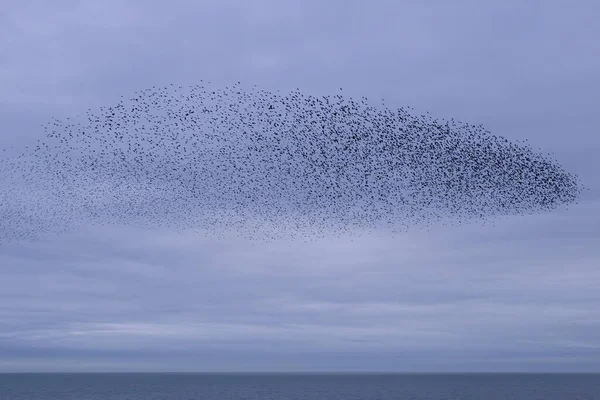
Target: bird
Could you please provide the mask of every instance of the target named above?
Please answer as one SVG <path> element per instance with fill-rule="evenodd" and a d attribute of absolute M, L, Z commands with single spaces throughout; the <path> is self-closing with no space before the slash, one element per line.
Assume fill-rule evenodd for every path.
<path fill-rule="evenodd" d="M 410 107 L 394 108 L 370 103 L 366 96 L 356 99 L 341 94 L 318 96 L 304 93 L 298 88 L 287 93 L 266 91 L 255 85 L 247 89 L 239 81 L 228 87 L 215 87 L 203 82 L 188 86 L 153 86 L 80 115 L 53 119 L 43 126 L 44 136 L 36 145 L 13 157 L 3 150 L 0 160 L 0 245 L 19 240 L 32 240 L 71 231 L 87 225 L 127 224 L 152 228 L 195 229 L 219 237 L 232 230 L 252 240 L 273 240 L 284 237 L 294 240 L 360 232 L 364 234 L 383 229 L 393 235 L 415 226 L 433 227 L 437 224 L 461 224 L 476 221 L 486 224 L 499 217 L 549 211 L 575 203 L 585 187 L 577 176 L 566 171 L 557 161 L 523 143 L 493 134 L 480 125 L 433 118 L 429 113 L 414 115 Z"/>

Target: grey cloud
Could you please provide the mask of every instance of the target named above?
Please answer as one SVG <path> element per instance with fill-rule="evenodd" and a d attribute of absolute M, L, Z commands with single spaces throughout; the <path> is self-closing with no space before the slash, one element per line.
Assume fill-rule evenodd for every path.
<path fill-rule="evenodd" d="M 201 79 L 227 85 L 239 80 L 271 90 L 299 88 L 317 94 L 328 94 L 342 86 L 349 95 L 385 98 L 388 107 L 411 105 L 421 112 L 473 122 L 512 139 L 526 139 L 550 152 L 568 169 L 580 175 L 591 189 L 580 205 L 553 214 L 503 218 L 493 226 L 440 227 L 392 238 L 382 232 L 364 237 L 321 240 L 311 243 L 252 244 L 233 237 L 223 240 L 196 232 L 178 233 L 129 227 L 92 227 L 32 244 L 13 244 L 0 248 L 0 370 L 193 370 L 356 369 L 377 370 L 559 370 L 598 370 L 600 314 L 600 276 L 598 179 L 596 89 L 600 85 L 597 17 L 600 9 L 594 1 L 582 1 L 570 6 L 558 1 L 507 3 L 476 1 L 443 2 L 337 1 L 77 2 L 8 2 L 0 20 L 0 133 L 0 146 L 25 147 L 41 137 L 40 125 L 52 118 L 74 115 L 151 85 L 196 84 Z"/>
<path fill-rule="evenodd" d="M 154 354 L 158 351 L 200 351 L 208 349 L 287 352 L 316 351 L 339 354 L 389 351 L 433 353 L 472 352 L 476 365 L 478 352 L 490 348 L 502 365 L 503 353 L 536 351 L 545 356 L 582 351 L 596 351 L 600 344 L 593 333 L 599 328 L 600 299 L 595 290 L 600 275 L 596 269 L 599 257 L 592 242 L 565 239 L 556 245 L 556 253 L 566 252 L 578 241 L 582 257 L 559 259 L 533 255 L 523 247 L 524 236 L 508 241 L 501 236 L 507 227 L 486 234 L 482 228 L 466 227 L 450 241 L 444 232 L 414 233 L 401 238 L 364 240 L 352 245 L 342 240 L 283 247 L 238 242 L 215 248 L 196 234 L 180 235 L 111 230 L 111 237 L 89 234 L 84 238 L 48 242 L 35 253 L 12 254 L 13 272 L 4 272 L 2 292 L 13 304 L 1 314 L 6 323 L 0 341 L 18 347 L 88 351 L 115 350 Z M 552 230 L 565 225 L 564 217 L 543 219 L 538 229 Z M 465 241 L 473 243 L 476 236 L 488 236 L 486 244 L 456 251 L 455 243 Z M 514 254 L 507 265 L 493 264 L 507 250 Z M 581 215 L 569 224 L 586 226 Z M 45 270 L 47 258 L 60 268 Z M 434 247 L 436 254 L 426 252 Z M 525 224 L 525 219 L 512 223 Z"/>

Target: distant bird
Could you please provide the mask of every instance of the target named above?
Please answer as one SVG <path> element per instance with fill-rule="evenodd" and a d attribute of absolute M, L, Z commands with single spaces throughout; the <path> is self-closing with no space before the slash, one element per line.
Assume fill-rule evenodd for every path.
<path fill-rule="evenodd" d="M 411 226 L 482 220 L 498 215 L 535 213 L 574 203 L 583 189 L 578 179 L 548 157 L 533 151 L 529 146 L 493 135 L 480 126 L 433 119 L 428 114 L 416 116 L 403 108 L 397 110 L 369 105 L 367 98 L 304 95 L 297 89 L 285 95 L 253 88 L 245 91 L 239 82 L 228 88 L 218 89 L 201 86 L 152 88 L 135 93 L 130 99 L 88 111 L 83 118 L 54 119 L 45 126 L 46 138 L 17 157 L 0 159 L 0 243 L 68 231 L 87 224 L 131 224 L 182 229 L 206 229 L 218 235 L 229 229 L 248 237 L 270 239 L 289 233 L 293 237 L 339 234 L 353 230 L 387 229 L 394 234 Z"/>

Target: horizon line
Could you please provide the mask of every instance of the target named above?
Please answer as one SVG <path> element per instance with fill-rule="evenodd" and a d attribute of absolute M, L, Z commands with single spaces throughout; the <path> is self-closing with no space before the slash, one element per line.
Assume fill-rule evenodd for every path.
<path fill-rule="evenodd" d="M 600 374 L 600 371 L 593 372 L 555 371 L 499 371 L 495 372 L 487 371 L 478 372 L 474 371 L 466 371 L 452 372 L 448 371 L 426 372 L 413 371 L 415 372 L 387 371 L 374 372 L 366 371 L 359 372 L 341 371 L 0 371 L 0 375 L 13 374 L 100 374 L 145 374 L 196 375 L 568 375 L 595 375 Z"/>

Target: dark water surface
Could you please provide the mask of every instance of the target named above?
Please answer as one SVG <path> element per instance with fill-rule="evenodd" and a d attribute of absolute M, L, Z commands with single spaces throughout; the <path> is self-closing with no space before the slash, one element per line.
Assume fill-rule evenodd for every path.
<path fill-rule="evenodd" d="M 457 374 L 450 375 L 434 374 L 397 375 L 385 374 L 148 374 L 0 374 L 0 400 L 96 400 L 213 399 L 226 400 L 235 399 L 258 400 L 281 399 L 307 400 L 320 399 L 345 400 L 471 400 L 600 399 L 600 375 L 582 374 Z"/>

